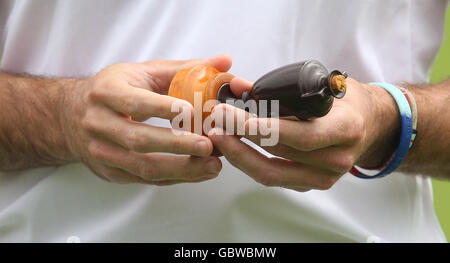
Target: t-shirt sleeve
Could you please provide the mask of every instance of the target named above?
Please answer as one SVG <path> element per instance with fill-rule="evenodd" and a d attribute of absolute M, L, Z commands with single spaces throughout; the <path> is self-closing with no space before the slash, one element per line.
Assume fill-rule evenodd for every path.
<path fill-rule="evenodd" d="M 15 1 L 13 0 L 0 0 L 0 64 L 1 62 L 1 58 L 3 53 L 3 49 L 6 37 L 6 35 L 8 20 L 12 11 Z"/>

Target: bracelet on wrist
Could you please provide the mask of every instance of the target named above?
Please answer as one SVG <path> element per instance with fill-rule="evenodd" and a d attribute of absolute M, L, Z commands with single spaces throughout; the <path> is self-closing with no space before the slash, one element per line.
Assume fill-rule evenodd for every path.
<path fill-rule="evenodd" d="M 395 100 L 399 110 L 401 119 L 401 134 L 397 148 L 383 164 L 381 167 L 372 170 L 364 169 L 365 171 L 356 166 L 353 166 L 350 173 L 360 178 L 369 179 L 381 178 L 391 173 L 400 166 L 414 142 L 417 132 L 417 107 L 414 98 L 410 92 L 402 88 L 386 83 L 377 83 L 370 83 L 371 85 L 375 85 L 384 88 Z M 370 174 L 375 172 L 375 174 Z"/>

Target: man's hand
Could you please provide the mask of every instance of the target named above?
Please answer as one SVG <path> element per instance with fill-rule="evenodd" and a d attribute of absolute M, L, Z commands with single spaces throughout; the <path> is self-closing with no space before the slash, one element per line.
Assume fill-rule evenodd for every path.
<path fill-rule="evenodd" d="M 369 168 L 375 167 L 383 163 L 394 149 L 399 127 L 399 118 L 395 102 L 386 91 L 381 88 L 360 83 L 352 79 L 348 79 L 348 88 L 346 96 L 340 100 L 335 100 L 332 110 L 324 117 L 309 121 L 279 120 L 279 144 L 269 147 L 263 147 L 266 151 L 283 158 L 269 158 L 247 145 L 236 136 L 221 136 L 217 129 L 210 132 L 209 136 L 215 145 L 232 164 L 240 169 L 257 181 L 267 186 L 278 186 L 301 191 L 316 189 L 324 190 L 332 187 L 342 175 L 349 171 L 354 164 Z M 270 128 L 271 118 L 250 118 L 246 112 L 225 104 L 215 106 L 214 114 L 235 115 L 245 115 L 241 117 L 235 117 L 235 121 L 245 119 L 246 138 L 258 144 L 263 135 L 252 136 L 248 135 L 249 127 L 253 125 L 263 125 Z M 240 78 L 235 78 L 230 85 L 235 95 L 241 95 L 243 91 L 251 89 L 252 84 Z M 235 128 L 243 124 L 235 123 Z"/>
<path fill-rule="evenodd" d="M 20 76 L 0 73 L 0 100 L 5 112 L 0 118 L 0 170 L 13 170 L 46 165 L 57 165 L 81 160 L 99 176 L 109 181 L 120 183 L 141 183 L 159 185 L 167 185 L 188 182 L 199 182 L 216 177 L 221 169 L 221 161 L 216 157 L 210 156 L 213 150 L 212 142 L 207 137 L 194 134 L 175 135 L 169 128 L 151 126 L 139 121 L 154 117 L 171 119 L 180 112 L 171 112 L 172 103 L 178 101 L 186 106 L 180 110 L 194 111 L 189 103 L 165 95 L 176 71 L 199 64 L 207 64 L 225 72 L 231 67 L 231 59 L 227 56 L 218 56 L 209 59 L 181 61 L 152 61 L 144 63 L 131 63 L 117 64 L 106 68 L 93 77 L 86 79 L 49 79 Z"/>
<path fill-rule="evenodd" d="M 116 64 L 105 69 L 92 78 L 84 81 L 76 92 L 76 97 L 71 94 L 73 101 L 72 106 L 67 115 L 67 127 L 73 126 L 66 131 L 74 138 L 72 148 L 77 155 L 99 176 L 110 181 L 121 183 L 146 183 L 158 185 L 165 185 L 188 182 L 199 182 L 216 177 L 221 169 L 221 164 L 219 158 L 211 156 L 213 146 L 210 140 L 206 137 L 191 133 L 180 135 L 175 135 L 170 128 L 155 127 L 139 122 L 154 117 L 171 119 L 180 113 L 171 111 L 172 103 L 185 104 L 181 110 L 188 110 L 193 114 L 193 107 L 188 103 L 166 95 L 171 81 L 176 72 L 184 68 L 200 64 L 209 64 L 223 71 L 228 71 L 231 62 L 227 56 L 220 56 L 204 60 L 176 61 L 154 61 L 143 63 Z M 173 155 L 161 154 L 157 152 L 177 154 Z"/>

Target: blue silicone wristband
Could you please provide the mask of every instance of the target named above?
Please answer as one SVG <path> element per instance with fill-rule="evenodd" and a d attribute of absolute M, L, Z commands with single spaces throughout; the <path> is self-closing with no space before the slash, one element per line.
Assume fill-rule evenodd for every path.
<path fill-rule="evenodd" d="M 391 173 L 398 168 L 406 156 L 409 150 L 410 143 L 412 136 L 413 132 L 412 125 L 412 115 L 410 106 L 407 100 L 403 94 L 401 90 L 390 84 L 386 83 L 381 83 L 376 82 L 368 84 L 379 86 L 383 88 L 390 93 L 396 102 L 397 103 L 401 118 L 401 132 L 399 144 L 396 151 L 395 155 L 387 166 L 375 175 L 367 175 L 358 170 L 358 172 L 355 176 L 366 179 L 371 179 L 383 177 Z"/>

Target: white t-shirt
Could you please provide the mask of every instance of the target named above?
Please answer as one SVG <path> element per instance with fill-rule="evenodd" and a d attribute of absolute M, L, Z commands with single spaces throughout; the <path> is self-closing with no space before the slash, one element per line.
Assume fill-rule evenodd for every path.
<path fill-rule="evenodd" d="M 157 59 L 186 59 L 227 53 L 234 59 L 231 73 L 253 80 L 272 69 L 293 62 L 316 58 L 329 68 L 345 70 L 354 78 L 364 82 L 373 81 L 427 83 L 429 70 L 442 40 L 446 0 L 415 0 L 281 1 L 275 0 L 253 1 L 187 1 L 108 0 L 20 1 L 1 0 L 0 5 L 0 52 L 3 70 L 50 76 L 88 76 L 115 62 L 136 62 Z M 224 160 L 223 170 L 217 179 L 199 184 L 184 184 L 166 187 L 110 184 L 99 179 L 80 163 L 71 164 L 56 168 L 42 168 L 13 173 L 0 173 L 0 241 L 38 241 L 63 242 L 74 235 L 84 242 L 110 241 L 189 242 L 253 242 L 383 241 L 392 242 L 444 242 L 445 238 L 434 213 L 431 184 L 428 178 L 394 173 L 379 180 L 361 180 L 347 173 L 331 190 L 302 193 L 278 188 L 268 188 L 258 184 Z"/>

